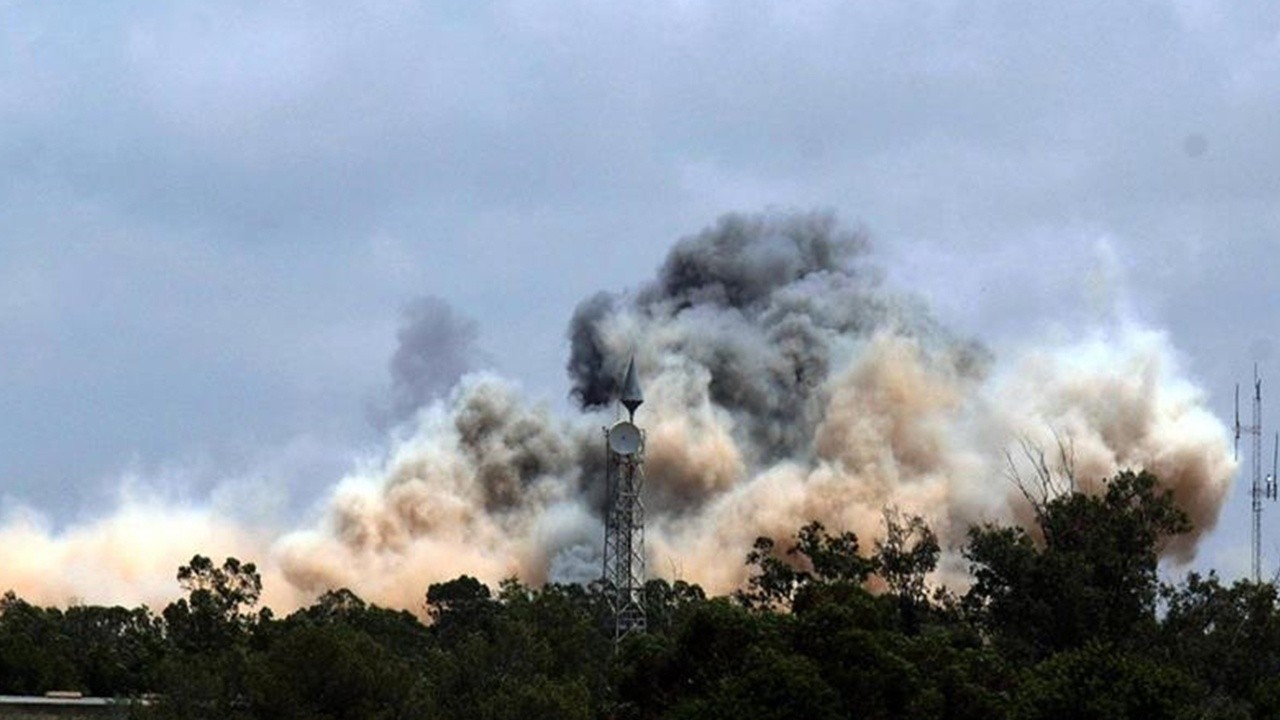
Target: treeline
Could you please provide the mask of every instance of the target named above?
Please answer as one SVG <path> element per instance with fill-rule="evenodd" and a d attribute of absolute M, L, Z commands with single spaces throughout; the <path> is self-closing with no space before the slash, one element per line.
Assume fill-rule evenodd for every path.
<path fill-rule="evenodd" d="M 428 587 L 423 601 L 431 622 L 367 603 L 346 589 L 327 593 L 311 606 L 281 618 L 255 607 L 262 587 L 255 566 L 229 559 L 220 566 L 199 555 L 177 575 L 187 595 L 161 610 L 96 607 L 40 608 L 7 593 L 0 603 L 0 695 L 73 689 L 100 696 L 149 697 L 131 709 L 138 718 L 361 718 L 727 718 L 1236 718 L 1280 716 L 1280 611 L 1274 585 L 1240 582 L 1226 587 L 1213 574 L 1163 586 L 1157 577 L 1158 548 L 1189 525 L 1150 475 L 1126 473 L 1109 481 L 1098 495 L 1070 493 L 1037 501 L 1034 531 L 998 526 L 973 527 L 964 551 L 974 583 L 963 595 L 932 589 L 925 581 L 941 556 L 937 538 L 919 518 L 887 515 L 885 539 L 865 549 L 854 535 L 808 524 L 782 547 L 762 537 L 747 554 L 752 579 L 733 597 L 708 598 L 696 584 L 655 580 L 647 585 L 649 632 L 613 648 L 606 595 L 599 586 L 551 585 L 534 589 L 509 580 L 494 590 L 468 576 Z"/>

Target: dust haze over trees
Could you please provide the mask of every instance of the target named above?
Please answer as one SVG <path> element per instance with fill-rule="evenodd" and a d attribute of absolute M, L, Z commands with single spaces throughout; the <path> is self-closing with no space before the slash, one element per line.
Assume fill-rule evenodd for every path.
<path fill-rule="evenodd" d="M 1191 575 L 1181 584 L 1161 587 L 1156 571 L 1162 555 L 1186 556 L 1215 521 L 1234 469 L 1224 428 L 1179 370 L 1161 333 L 1131 331 L 1068 347 L 1040 347 L 1006 360 L 945 328 L 920 302 L 885 289 L 864 238 L 823 213 L 732 215 L 678 242 L 650 281 L 631 291 L 593 296 L 579 306 L 569 328 L 571 391 L 589 418 L 563 419 L 495 375 L 465 373 L 478 359 L 475 326 L 442 302 L 424 299 L 406 309 L 380 420 L 397 431 L 386 457 L 336 485 L 322 524 L 260 542 L 219 521 L 207 523 L 209 541 L 224 561 L 198 553 L 176 571 L 184 596 L 158 607 L 42 606 L 89 584 L 72 570 L 139 555 L 115 541 L 173 536 L 139 531 L 158 514 L 114 517 L 75 536 L 79 555 L 34 529 L 0 527 L 0 562 L 17 591 L 0 599 L 0 694 L 69 689 L 107 696 L 155 698 L 134 713 L 157 718 L 570 718 L 1229 717 L 1280 713 L 1280 616 L 1273 588 Z M 645 377 L 647 543 L 656 567 L 673 566 L 645 588 L 650 632 L 615 648 L 606 629 L 608 592 L 598 584 L 601 493 L 597 427 L 627 356 Z M 1027 501 L 999 478 L 1012 438 L 1048 447 L 1048 435 L 1071 438 L 1073 469 L 1090 482 Z M 137 575 L 106 571 L 95 582 L 137 585 Z"/>
<path fill-rule="evenodd" d="M 1225 428 L 1208 407 L 1207 396 L 1186 373 L 1167 334 L 1127 320 L 1065 338 L 1031 337 L 1017 347 L 988 347 L 950 327 L 923 300 L 888 282 L 866 233 L 845 227 L 829 212 L 729 214 L 675 242 L 647 281 L 584 299 L 568 322 L 568 387 L 583 413 L 561 413 L 484 367 L 477 326 L 441 299 L 422 298 L 406 306 L 388 365 L 388 385 L 370 403 L 371 419 L 388 430 L 385 445 L 355 459 L 306 519 L 258 525 L 213 502 L 204 507 L 129 495 L 105 515 L 61 527 L 41 522 L 38 513 L 18 513 L 0 520 L 0 562 L 5 586 L 38 603 L 168 604 L 173 569 L 195 554 L 253 558 L 264 581 L 264 601 L 279 610 L 300 608 L 328 589 L 345 588 L 379 605 L 410 609 L 420 604 L 424 585 L 469 575 L 493 587 L 511 575 L 530 585 L 590 581 L 600 567 L 602 488 L 598 438 L 614 385 L 633 355 L 645 389 L 647 547 L 655 570 L 674 569 L 712 594 L 730 594 L 748 579 L 744 565 L 726 560 L 748 551 L 757 536 L 783 539 L 812 521 L 857 534 L 868 551 L 880 539 L 885 506 L 923 517 L 939 541 L 938 573 L 945 580 L 964 581 L 967 562 L 959 551 L 976 521 L 1021 522 L 1022 499 L 999 479 L 1008 449 L 1020 438 L 1051 448 L 1055 432 L 1072 439 L 1080 476 L 1094 481 L 1128 468 L 1153 471 L 1194 525 L 1165 551 L 1185 560 L 1216 522 L 1236 468 Z"/>
<path fill-rule="evenodd" d="M 473 326 L 445 304 L 424 300 L 407 309 L 392 367 L 391 403 L 401 402 L 397 437 L 385 454 L 335 485 L 319 524 L 284 534 L 261 553 L 264 575 L 279 574 L 267 590 L 300 604 L 326 589 L 344 587 L 385 606 L 411 607 L 421 599 L 421 585 L 468 574 L 493 587 L 510 575 L 532 585 L 589 581 L 599 568 L 603 496 L 598 436 L 629 358 L 633 358 L 645 388 L 647 548 L 654 568 L 673 568 L 714 595 L 731 593 L 748 579 L 743 565 L 724 561 L 749 549 L 757 535 L 780 539 L 813 521 L 857 534 L 868 547 L 880 539 L 885 506 L 924 518 L 938 541 L 938 573 L 948 580 L 964 581 L 967 563 L 959 550 L 972 523 L 1019 522 L 1023 499 L 998 477 L 1007 465 L 1004 450 L 1021 439 L 1049 448 L 1059 435 L 1071 438 L 1080 476 L 1095 481 L 1127 468 L 1151 470 L 1194 524 L 1163 550 L 1185 560 L 1215 523 L 1235 470 L 1226 428 L 1208 409 L 1206 395 L 1186 376 L 1166 335 L 1130 322 L 1062 343 L 1031 337 L 1023 347 L 990 348 L 950 327 L 922 300 L 887 283 L 866 232 L 846 228 L 829 212 L 729 214 L 675 242 L 649 278 L 628 289 L 590 295 L 577 306 L 567 328 L 569 394 L 584 413 L 565 417 L 533 401 L 515 384 L 488 373 L 468 373 L 442 397 L 441 388 L 476 361 Z"/>
<path fill-rule="evenodd" d="M 1162 584 L 1157 575 L 1160 546 L 1190 529 L 1186 517 L 1150 473 L 1122 472 L 1091 493 L 1069 491 L 1044 500 L 1032 529 L 1006 525 L 974 526 L 963 549 L 974 583 L 961 594 L 928 583 L 939 558 L 938 538 L 920 518 L 886 511 L 884 536 L 868 549 L 855 534 L 809 522 L 784 543 L 762 538 L 745 551 L 749 580 L 732 596 L 710 597 L 693 583 L 652 580 L 646 590 L 651 631 L 614 647 L 607 629 L 606 595 L 598 585 L 550 584 L 533 588 L 511 579 L 493 588 L 466 574 L 422 589 L 426 624 L 410 612 L 379 607 L 346 590 L 330 591 L 285 618 L 255 607 L 263 586 L 254 564 L 196 556 L 177 573 L 186 594 L 157 613 L 145 607 L 37 607 L 8 592 L 0 602 L 0 694 L 34 694 L 66 688 L 104 696 L 151 698 L 131 710 L 136 716 L 160 718 L 1041 718 L 1266 718 L 1280 713 L 1280 600 L 1273 585 L 1190 574 L 1177 584 Z"/>

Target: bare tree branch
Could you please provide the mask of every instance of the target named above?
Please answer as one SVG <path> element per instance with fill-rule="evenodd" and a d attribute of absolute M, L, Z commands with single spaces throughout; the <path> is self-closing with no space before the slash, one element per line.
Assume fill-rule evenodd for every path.
<path fill-rule="evenodd" d="M 1015 486 L 1030 506 L 1038 519 L 1042 518 L 1047 504 L 1054 499 L 1075 491 L 1078 487 L 1075 466 L 1075 448 L 1073 438 L 1054 430 L 1053 435 L 1056 448 L 1056 457 L 1052 462 L 1044 448 L 1024 436 L 1018 439 L 1018 446 L 1021 456 L 1021 463 L 1010 449 L 1004 451 L 1006 463 L 1005 475 Z"/>

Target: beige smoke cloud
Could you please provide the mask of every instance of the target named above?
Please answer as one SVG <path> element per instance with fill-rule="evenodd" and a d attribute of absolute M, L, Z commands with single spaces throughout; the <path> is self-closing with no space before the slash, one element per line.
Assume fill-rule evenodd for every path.
<path fill-rule="evenodd" d="M 860 265 L 867 243 L 821 215 L 733 217 L 678 243 L 654 282 L 633 294 L 595 297 L 580 308 L 571 328 L 573 389 L 590 414 L 572 421 L 555 417 L 508 382 L 489 375 L 468 375 L 449 396 L 420 411 L 409 433 L 392 441 L 384 460 L 347 476 L 330 492 L 323 519 L 309 527 L 274 534 L 251 531 L 211 511 L 129 503 L 107 518 L 54 533 L 22 514 L 0 526 L 0 585 L 42 602 L 163 602 L 177 594 L 172 573 L 195 552 L 257 560 L 264 569 L 267 600 L 281 610 L 310 600 L 327 589 L 346 587 L 375 602 L 421 611 L 427 585 L 466 573 L 492 584 L 512 575 L 530 583 L 598 577 L 604 448 L 599 428 L 615 418 L 610 396 L 626 359 L 634 354 L 647 396 L 636 420 L 645 430 L 650 573 L 698 582 L 713 592 L 728 592 L 744 580 L 743 557 L 758 534 L 784 538 L 810 520 L 857 533 L 867 548 L 880 532 L 885 507 L 925 516 L 945 544 L 941 579 L 963 583 L 965 566 L 956 549 L 973 523 L 1025 521 L 1025 504 L 1007 472 L 1022 442 L 1052 450 L 1064 441 L 1075 476 L 1085 489 L 1123 469 L 1150 469 L 1195 522 L 1196 531 L 1169 549 L 1178 560 L 1190 558 L 1200 537 L 1214 526 L 1235 470 L 1224 425 L 1207 410 L 1204 396 L 1185 376 L 1165 335 L 1130 324 L 1076 340 L 1008 350 L 1001 359 L 943 329 L 921 305 L 880 291 L 876 272 Z"/>
<path fill-rule="evenodd" d="M 109 516 L 54 532 L 40 515 L 29 509 L 14 511 L 0 527 L 0 588 L 11 590 L 30 602 L 55 605 L 77 603 L 165 606 L 181 593 L 175 571 L 198 553 L 218 557 L 263 558 L 273 538 L 270 534 L 253 531 L 207 509 L 183 507 L 127 499 Z M 274 606 L 292 607 L 304 600 L 276 567 L 269 564 L 263 569 L 264 585 L 263 601 Z"/>
<path fill-rule="evenodd" d="M 742 552 L 758 534 L 785 537 L 810 520 L 855 532 L 868 544 L 882 533 L 883 509 L 891 506 L 926 518 L 947 547 L 943 579 L 963 583 L 963 562 L 956 549 L 974 523 L 1018 521 L 1026 516 L 1021 495 L 1008 473 L 1006 450 L 1016 454 L 1023 440 L 1053 453 L 1061 439 L 1073 449 L 1074 474 L 1086 489 L 1124 469 L 1148 469 L 1157 474 L 1195 524 L 1195 530 L 1169 549 L 1180 560 L 1190 560 L 1199 537 L 1213 528 L 1235 471 L 1224 427 L 1204 406 L 1203 394 L 1176 374 L 1167 342 L 1161 334 L 1130 328 L 1104 341 L 1096 339 L 1057 348 L 1031 350 L 981 384 L 956 374 L 944 363 L 931 362 L 914 340 L 892 335 L 876 336 L 855 364 L 836 381 L 814 441 L 814 461 L 806 465 L 790 461 L 763 468 L 717 496 L 696 516 L 656 519 L 651 538 L 655 569 L 676 568 L 682 577 L 702 582 L 712 592 L 728 592 L 745 580 Z M 696 465 L 715 464 L 715 460 L 699 456 Z"/>

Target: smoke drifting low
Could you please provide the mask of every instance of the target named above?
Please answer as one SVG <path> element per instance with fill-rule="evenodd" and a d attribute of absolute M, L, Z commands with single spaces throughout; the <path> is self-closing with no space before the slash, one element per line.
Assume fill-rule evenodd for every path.
<path fill-rule="evenodd" d="M 129 543 L 179 548 L 176 538 L 214 543 L 182 548 L 160 575 L 166 577 L 193 552 L 217 553 L 222 546 L 262 563 L 281 583 L 272 600 L 286 606 L 340 585 L 381 603 L 420 609 L 426 584 L 466 572 L 491 582 L 513 575 L 527 581 L 593 579 L 599 572 L 603 447 L 600 428 L 614 419 L 613 398 L 627 360 L 634 355 L 647 396 L 636 421 L 646 429 L 650 572 L 701 583 L 714 593 L 730 590 L 744 579 L 743 555 L 757 535 L 787 536 L 812 519 L 874 539 L 887 505 L 924 516 L 952 548 L 975 522 L 1016 521 L 1027 513 L 1007 473 L 1007 452 L 1025 442 L 1051 449 L 1065 439 L 1076 476 L 1085 487 L 1124 468 L 1154 470 L 1195 522 L 1197 532 L 1169 551 L 1189 559 L 1201 534 L 1213 528 L 1234 470 L 1225 429 L 1205 408 L 1203 394 L 1181 374 L 1164 334 L 1130 325 L 1112 328 L 1068 344 L 1032 347 L 1000 357 L 943 327 L 920 301 L 886 292 L 863 234 L 842 230 L 828 214 L 727 215 L 709 229 L 678 242 L 651 282 L 634 290 L 588 298 L 570 321 L 569 384 L 585 415 L 565 420 L 526 400 L 513 384 L 491 375 L 470 374 L 416 415 L 413 433 L 394 442 L 385 459 L 338 482 L 320 525 L 265 539 L 226 527 L 202 536 L 157 524 L 143 512 L 118 535 L 119 518 L 52 536 L 29 523 L 9 522 L 0 532 L 0 583 L 41 598 L 93 593 L 65 581 L 78 565 L 93 564 L 138 598 L 154 600 L 152 568 L 132 570 Z M 16 547 L 39 547 L 47 559 L 11 575 Z M 428 394 L 408 380 L 398 420 Z M 943 580 L 963 581 L 963 565 L 953 552 L 944 559 Z"/>

